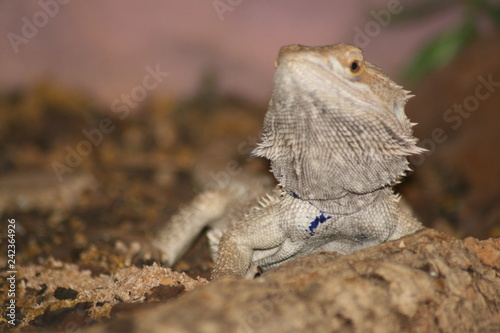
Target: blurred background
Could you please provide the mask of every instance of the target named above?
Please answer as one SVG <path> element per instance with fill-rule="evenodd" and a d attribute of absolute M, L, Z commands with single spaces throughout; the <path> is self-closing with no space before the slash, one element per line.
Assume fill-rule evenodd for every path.
<path fill-rule="evenodd" d="M 0 213 L 2 220 L 16 218 L 19 263 L 43 263 L 52 258 L 66 262 L 74 262 L 97 273 L 109 273 L 124 265 L 150 263 L 141 252 L 162 222 L 207 185 L 253 174 L 270 177 L 267 161 L 247 156 L 258 140 L 272 85 L 275 58 L 280 47 L 288 44 L 323 45 L 345 42 L 361 46 L 367 59 L 416 95 L 407 105 L 407 114 L 416 125 L 415 133 L 428 153 L 411 159 L 414 170 L 398 189 L 423 223 L 461 238 L 471 236 L 482 238 L 500 236 L 500 35 L 500 4 L 498 0 L 336 1 L 207 0 L 203 1 L 105 1 L 32 0 L 0 2 L 0 187 Z M 205 238 L 201 238 L 175 269 L 206 277 L 211 267 Z M 0 230 L 3 242 L 6 231 Z"/>
<path fill-rule="evenodd" d="M 280 46 L 289 44 L 322 45 L 345 42 L 362 46 L 367 58 L 382 68 L 392 77 L 397 78 L 422 45 L 432 37 L 458 25 L 464 18 L 465 1 L 402 1 L 392 0 L 370 1 L 277 1 L 211 0 L 195 2 L 164 1 L 156 3 L 132 1 L 69 1 L 46 0 L 42 1 L 5 1 L 0 4 L 0 28 L 4 37 L 0 48 L 1 68 L 0 88 L 9 89 L 29 86 L 40 80 L 51 80 L 75 91 L 84 92 L 106 105 L 143 80 L 145 66 L 158 66 L 171 75 L 152 94 L 166 96 L 189 96 L 193 94 L 203 74 L 209 72 L 216 73 L 221 94 L 228 92 L 260 102 L 268 100 L 271 89 L 275 57 Z M 482 29 L 491 30 L 492 24 L 483 16 L 479 22 Z M 432 13 L 428 7 L 440 8 Z M 430 11 L 423 17 L 422 10 Z"/>
<path fill-rule="evenodd" d="M 213 0 L 199 1 L 104 1 L 33 0 L 0 2 L 0 212 L 2 229 L 8 219 L 16 219 L 17 265 L 46 264 L 55 261 L 76 264 L 95 273 L 111 273 L 123 266 L 149 264 L 158 259 L 148 246 L 157 229 L 181 206 L 207 186 L 251 175 L 272 179 L 267 161 L 248 157 L 258 140 L 272 86 L 275 58 L 282 44 L 324 45 L 344 42 L 359 45 L 367 59 L 416 95 L 405 108 L 410 120 L 419 123 L 414 131 L 427 153 L 411 158 L 413 171 L 397 189 L 424 224 L 461 238 L 472 236 L 482 239 L 500 236 L 500 22 L 500 4 L 498 0 L 330 1 Z M 212 266 L 205 237 L 201 236 L 188 254 L 173 269 L 207 277 Z M 39 317 L 29 325 L 57 327 L 61 317 Z M 25 310 L 35 305 L 28 292 L 17 304 Z M 0 231 L 3 249 L 8 227 Z M 0 267 L 6 265 L 5 256 L 0 256 Z"/>

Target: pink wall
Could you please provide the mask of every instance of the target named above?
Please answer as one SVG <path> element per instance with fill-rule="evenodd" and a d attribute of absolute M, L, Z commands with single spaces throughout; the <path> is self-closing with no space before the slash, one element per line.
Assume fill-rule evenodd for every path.
<path fill-rule="evenodd" d="M 353 43 L 356 35 L 368 28 L 373 29 L 364 49 L 366 57 L 394 78 L 412 54 L 427 37 L 456 23 L 460 18 L 459 7 L 434 17 L 426 21 L 383 27 L 369 11 L 375 9 L 380 13 L 391 14 L 382 18 L 393 18 L 410 6 L 408 1 L 326 1 L 216 0 L 194 1 L 167 1 L 30 0 L 28 1 L 0 1 L 0 88 L 24 85 L 42 77 L 52 78 L 72 88 L 81 89 L 107 103 L 141 83 L 146 73 L 145 67 L 157 67 L 170 74 L 153 92 L 167 95 L 191 93 L 196 88 L 202 73 L 209 68 L 218 72 L 220 88 L 264 102 L 270 94 L 275 57 L 280 46 L 295 43 L 316 45 L 337 43 L 341 41 Z M 32 23 L 37 30 L 29 29 Z"/>

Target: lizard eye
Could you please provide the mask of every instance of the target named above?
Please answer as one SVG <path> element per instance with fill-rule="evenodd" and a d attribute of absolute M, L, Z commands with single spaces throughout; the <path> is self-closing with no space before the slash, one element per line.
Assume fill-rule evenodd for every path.
<path fill-rule="evenodd" d="M 356 80 L 360 79 L 364 71 L 364 64 L 363 60 L 356 57 L 348 62 L 347 65 L 349 74 L 350 74 L 352 79 Z"/>
<path fill-rule="evenodd" d="M 361 66 L 358 60 L 353 60 L 355 61 L 352 61 L 350 65 L 350 69 L 353 74 L 355 74 L 359 72 L 361 68 Z"/>

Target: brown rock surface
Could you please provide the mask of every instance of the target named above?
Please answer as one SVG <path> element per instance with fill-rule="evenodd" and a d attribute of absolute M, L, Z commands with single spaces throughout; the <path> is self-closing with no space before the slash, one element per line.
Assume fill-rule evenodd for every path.
<path fill-rule="evenodd" d="M 129 332 L 348 332 L 496 332 L 500 330 L 500 274 L 498 257 L 500 253 L 500 238 L 481 241 L 470 238 L 463 242 L 429 228 L 409 237 L 344 256 L 333 253 L 319 253 L 287 263 L 255 280 L 223 281 L 200 287 L 176 300 L 144 311 L 139 311 L 128 318 L 87 329 L 86 333 L 120 332 L 119 328 L 126 326 Z"/>
<path fill-rule="evenodd" d="M 16 305 L 20 310 L 17 319 L 17 327 L 50 327 L 55 330 L 71 326 L 76 327 L 78 321 L 88 324 L 111 316 L 112 311 L 120 313 L 120 307 L 114 307 L 119 304 L 134 304 L 149 302 L 165 301 L 185 291 L 190 291 L 198 285 L 206 283 L 205 279 L 199 278 L 195 280 L 183 273 L 179 273 L 155 264 L 151 266 L 146 266 L 141 269 L 134 267 L 123 268 L 111 275 L 101 274 L 95 277 L 90 270 L 82 270 L 76 265 L 50 260 L 44 265 L 31 265 L 17 268 L 17 274 L 20 279 L 16 289 Z M 1 298 L 4 303 L 6 295 L 2 295 Z"/>

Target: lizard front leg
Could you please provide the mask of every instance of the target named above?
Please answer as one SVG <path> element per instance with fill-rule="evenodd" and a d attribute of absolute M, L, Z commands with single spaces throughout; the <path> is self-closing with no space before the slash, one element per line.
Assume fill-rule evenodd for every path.
<path fill-rule="evenodd" d="M 263 208 L 261 207 L 247 216 L 243 221 L 225 233 L 220 240 L 217 258 L 212 275 L 212 280 L 219 280 L 225 278 L 252 278 L 254 275 L 251 267 L 253 258 L 254 250 L 263 250 L 277 248 L 286 240 L 286 233 L 282 231 L 280 226 L 277 222 L 279 214 L 277 205 Z"/>
<path fill-rule="evenodd" d="M 219 244 L 219 249 L 217 259 L 212 274 L 212 280 L 219 280 L 225 278 L 244 278 L 250 267 L 253 253 L 253 249 L 251 244 L 245 244 L 249 242 L 240 242 L 246 238 L 241 233 L 235 232 L 226 232 L 222 237 Z"/>

